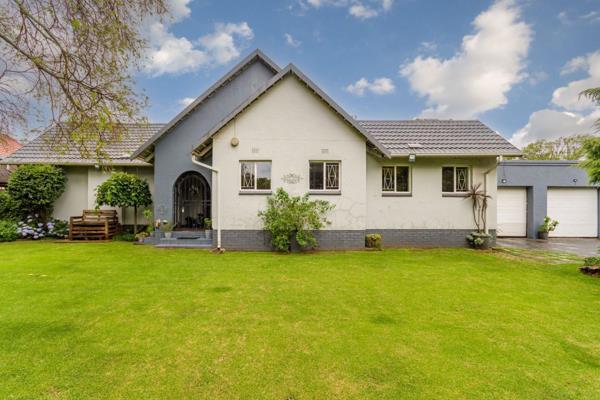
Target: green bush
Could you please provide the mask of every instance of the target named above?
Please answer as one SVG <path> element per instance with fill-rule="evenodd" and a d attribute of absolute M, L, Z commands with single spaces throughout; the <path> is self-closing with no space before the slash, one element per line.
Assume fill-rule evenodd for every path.
<path fill-rule="evenodd" d="M 29 215 L 39 216 L 42 221 L 46 221 L 50 216 L 55 202 L 61 195 L 64 191 L 66 186 L 66 177 L 62 169 L 48 165 L 23 165 L 16 169 L 11 175 L 8 184 L 8 192 L 11 197 L 18 205 L 18 209 L 21 217 Z"/>
<path fill-rule="evenodd" d="M 7 242 L 14 241 L 18 238 L 17 227 L 16 223 L 12 221 L 0 220 L 0 242 Z"/>
<path fill-rule="evenodd" d="M 328 202 L 323 200 L 309 200 L 308 194 L 301 196 L 290 196 L 283 188 L 278 188 L 275 194 L 266 199 L 268 203 L 266 211 L 261 211 L 257 214 L 263 221 L 265 229 L 271 233 L 271 243 L 276 250 L 287 252 L 291 250 L 291 239 L 294 237 L 299 246 L 303 249 L 317 247 L 317 241 L 311 231 L 320 229 L 330 222 L 325 218 L 327 214 L 334 206 Z"/>
<path fill-rule="evenodd" d="M 114 241 L 119 241 L 132 242 L 136 241 L 136 235 L 130 232 L 121 232 L 111 238 Z"/>
<path fill-rule="evenodd" d="M 368 248 L 373 248 L 375 249 L 382 250 L 382 238 L 380 234 L 367 234 L 365 238 L 365 246 Z"/>
<path fill-rule="evenodd" d="M 600 257 L 596 256 L 598 257 L 588 257 L 584 259 L 584 265 L 587 266 L 600 266 Z"/>
<path fill-rule="evenodd" d="M 7 220 L 16 221 L 20 218 L 20 214 L 18 204 L 5 190 L 0 193 L 0 220 Z"/>

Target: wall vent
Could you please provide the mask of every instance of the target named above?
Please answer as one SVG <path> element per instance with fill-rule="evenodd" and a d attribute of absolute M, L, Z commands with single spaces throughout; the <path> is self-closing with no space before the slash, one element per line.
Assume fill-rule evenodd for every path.
<path fill-rule="evenodd" d="M 259 148 L 252 148 L 252 150 L 251 150 L 253 154 L 255 154 L 259 153 Z"/>
<path fill-rule="evenodd" d="M 321 149 L 321 154 L 329 154 L 329 149 Z"/>

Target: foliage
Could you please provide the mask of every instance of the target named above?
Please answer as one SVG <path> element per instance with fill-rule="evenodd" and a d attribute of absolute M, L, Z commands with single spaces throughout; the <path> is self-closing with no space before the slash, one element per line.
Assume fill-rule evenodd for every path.
<path fill-rule="evenodd" d="M 570 136 L 560 137 L 554 140 L 539 140 L 531 143 L 524 147 L 522 151 L 525 159 L 534 160 L 580 160 L 584 154 L 584 149 L 583 147 L 586 140 L 592 137 L 591 135 L 574 135 Z"/>
<path fill-rule="evenodd" d="M 258 215 L 263 221 L 265 229 L 270 232 L 272 245 L 278 251 L 290 251 L 291 240 L 294 235 L 299 246 L 304 249 L 309 248 L 313 248 L 317 246 L 317 241 L 311 231 L 320 229 L 330 222 L 326 218 L 327 213 L 335 207 L 330 203 L 323 200 L 310 200 L 308 194 L 301 196 L 290 196 L 283 188 L 278 188 L 275 194 L 267 198 L 267 209 L 258 213 Z"/>
<path fill-rule="evenodd" d="M 166 220 L 163 220 L 160 225 L 160 229 L 164 232 L 172 232 L 174 227 L 173 228 L 173 224 Z"/>
<path fill-rule="evenodd" d="M 600 106 L 600 87 L 596 87 L 598 88 L 590 88 L 581 92 L 580 95 L 586 97 L 594 102 L 598 105 Z M 600 119 L 598 119 L 595 124 L 596 130 L 600 132 Z"/>
<path fill-rule="evenodd" d="M 487 225 L 487 217 L 486 213 L 488 205 L 488 200 L 491 199 L 491 196 L 481 189 L 481 182 L 471 186 L 470 190 L 466 194 L 465 200 L 471 200 L 472 204 L 472 212 L 475 225 L 478 232 L 485 232 Z"/>
<path fill-rule="evenodd" d="M 7 191 L 2 191 L 0 194 L 0 220 L 7 220 L 16 221 L 20 218 L 20 214 L 17 202 L 11 197 Z"/>
<path fill-rule="evenodd" d="M 560 223 L 556 220 L 552 220 L 549 216 L 545 216 L 543 224 L 538 227 L 538 232 L 551 232 L 555 230 L 557 225 Z"/>
<path fill-rule="evenodd" d="M 105 146 L 120 140 L 127 134 L 126 123 L 146 121 L 139 113 L 146 103 L 146 97 L 135 92 L 135 83 L 131 77 L 132 69 L 142 65 L 144 51 L 147 45 L 141 34 L 143 27 L 148 25 L 148 18 L 154 16 L 157 21 L 167 12 L 166 0 L 91 1 L 83 2 L 71 0 L 15 0 L 0 2 L 0 100 L 0 131 L 11 132 L 14 124 L 25 125 L 29 115 L 39 115 L 40 122 L 56 128 L 58 140 L 51 144 L 79 149 L 82 156 L 106 159 Z M 20 90 L 14 90 L 14 82 L 18 82 Z"/>
<path fill-rule="evenodd" d="M 137 233 L 137 209 L 142 206 L 146 207 L 153 203 L 149 187 L 148 182 L 134 174 L 123 172 L 114 172 L 110 177 L 96 188 L 96 203 L 97 207 L 104 205 L 115 207 L 134 207 L 134 233 Z"/>
<path fill-rule="evenodd" d="M 136 234 L 135 233 L 135 238 L 139 240 L 140 239 L 146 238 L 150 236 L 150 233 L 147 231 L 143 231 Z"/>
<path fill-rule="evenodd" d="M 15 241 L 18 237 L 17 230 L 17 226 L 15 222 L 11 220 L 0 220 L 0 242 L 6 242 Z"/>
<path fill-rule="evenodd" d="M 593 137 L 588 139 L 584 142 L 583 149 L 585 153 L 585 160 L 579 163 L 579 166 L 587 171 L 591 184 L 600 184 L 600 137 Z"/>
<path fill-rule="evenodd" d="M 36 240 L 48 237 L 52 237 L 62 239 L 66 238 L 68 235 L 68 231 L 69 227 L 68 222 L 60 220 L 52 220 L 44 223 L 37 215 L 30 215 L 25 220 L 21 221 L 17 224 L 16 231 L 18 235 L 21 239 L 29 239 Z"/>
<path fill-rule="evenodd" d="M 365 238 L 365 246 L 368 248 L 372 248 L 380 250 L 382 250 L 382 238 L 380 234 L 367 234 Z"/>
<path fill-rule="evenodd" d="M 211 229 L 212 227 L 212 219 L 210 218 L 205 218 L 204 221 L 204 225 L 205 229 Z"/>
<path fill-rule="evenodd" d="M 46 221 L 50 217 L 55 201 L 61 196 L 65 189 L 67 180 L 63 170 L 57 167 L 48 165 L 22 165 L 11 174 L 8 184 L 8 192 L 11 197 L 18 205 L 20 217 L 30 214 L 37 214 L 42 221 Z"/>
<path fill-rule="evenodd" d="M 146 220 L 147 224 L 146 228 L 146 232 L 150 234 L 154 231 L 153 218 L 153 214 L 152 209 L 148 208 L 143 211 L 143 215 Z"/>
<path fill-rule="evenodd" d="M 587 266 L 600 266 L 600 257 L 596 257 L 590 257 L 584 258 L 584 265 Z"/>
<path fill-rule="evenodd" d="M 132 242 L 136 241 L 136 234 L 129 232 L 123 231 L 113 236 L 112 239 L 113 241 L 117 241 Z"/>
<path fill-rule="evenodd" d="M 468 243 L 473 247 L 476 248 L 486 248 L 489 243 L 490 238 L 491 240 L 491 235 L 481 232 L 471 232 L 466 238 Z"/>

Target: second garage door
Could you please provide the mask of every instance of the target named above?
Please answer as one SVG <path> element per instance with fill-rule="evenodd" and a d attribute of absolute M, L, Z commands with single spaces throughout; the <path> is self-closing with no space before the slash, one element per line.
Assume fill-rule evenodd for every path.
<path fill-rule="evenodd" d="M 527 195 L 526 188 L 498 188 L 497 195 L 497 214 L 498 236 L 507 237 L 525 237 L 527 224 L 526 222 L 527 216 Z"/>
<path fill-rule="evenodd" d="M 557 237 L 598 237 L 598 193 L 597 189 L 592 189 L 582 188 L 578 189 L 572 188 L 548 188 L 547 207 L 547 215 L 553 219 L 560 222 L 555 231 L 550 233 L 550 236 Z"/>

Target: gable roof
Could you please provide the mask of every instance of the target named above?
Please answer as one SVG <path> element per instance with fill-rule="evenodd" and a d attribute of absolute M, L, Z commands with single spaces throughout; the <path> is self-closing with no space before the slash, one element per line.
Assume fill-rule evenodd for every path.
<path fill-rule="evenodd" d="M 23 146 L 15 139 L 8 135 L 0 133 L 0 159 L 8 156 L 13 153 L 17 150 Z"/>
<path fill-rule="evenodd" d="M 280 71 L 280 67 L 275 63 L 261 51 L 257 49 L 241 61 L 226 74 L 197 98 L 157 132 L 144 143 L 132 154 L 132 158 L 147 157 L 152 150 L 152 146 L 157 140 L 176 126 L 200 105 L 217 91 L 228 83 L 241 73 L 255 61 L 261 62 L 276 74 Z"/>
<path fill-rule="evenodd" d="M 450 120 L 428 119 L 415 119 L 413 120 L 389 120 L 359 121 L 360 125 L 388 149 L 392 156 L 406 156 L 413 154 L 427 156 L 461 156 L 488 155 L 521 156 L 521 151 L 497 133 L 478 120 Z"/>
<path fill-rule="evenodd" d="M 348 114 L 332 99 L 294 65 L 290 64 L 282 70 L 253 95 L 245 101 L 214 127 L 209 132 L 195 148 L 195 150 L 202 146 L 231 121 L 272 88 L 285 77 L 292 74 L 296 77 L 319 97 L 348 124 L 352 127 L 360 134 L 365 137 L 372 147 L 376 149 L 386 157 L 390 157 L 389 151 L 374 137 L 366 130 L 353 118 Z"/>
<path fill-rule="evenodd" d="M 66 138 L 59 142 L 55 130 L 50 129 L 0 162 L 4 164 L 38 164 L 43 163 L 61 165 L 95 165 L 99 163 L 96 158 L 83 158 L 76 146 L 70 145 Z M 127 128 L 127 135 L 120 140 L 108 143 L 104 148 L 114 166 L 148 166 L 152 165 L 142 160 L 130 158 L 132 152 L 162 128 L 165 124 L 124 124 Z M 57 148 L 63 151 L 56 151 Z"/>

